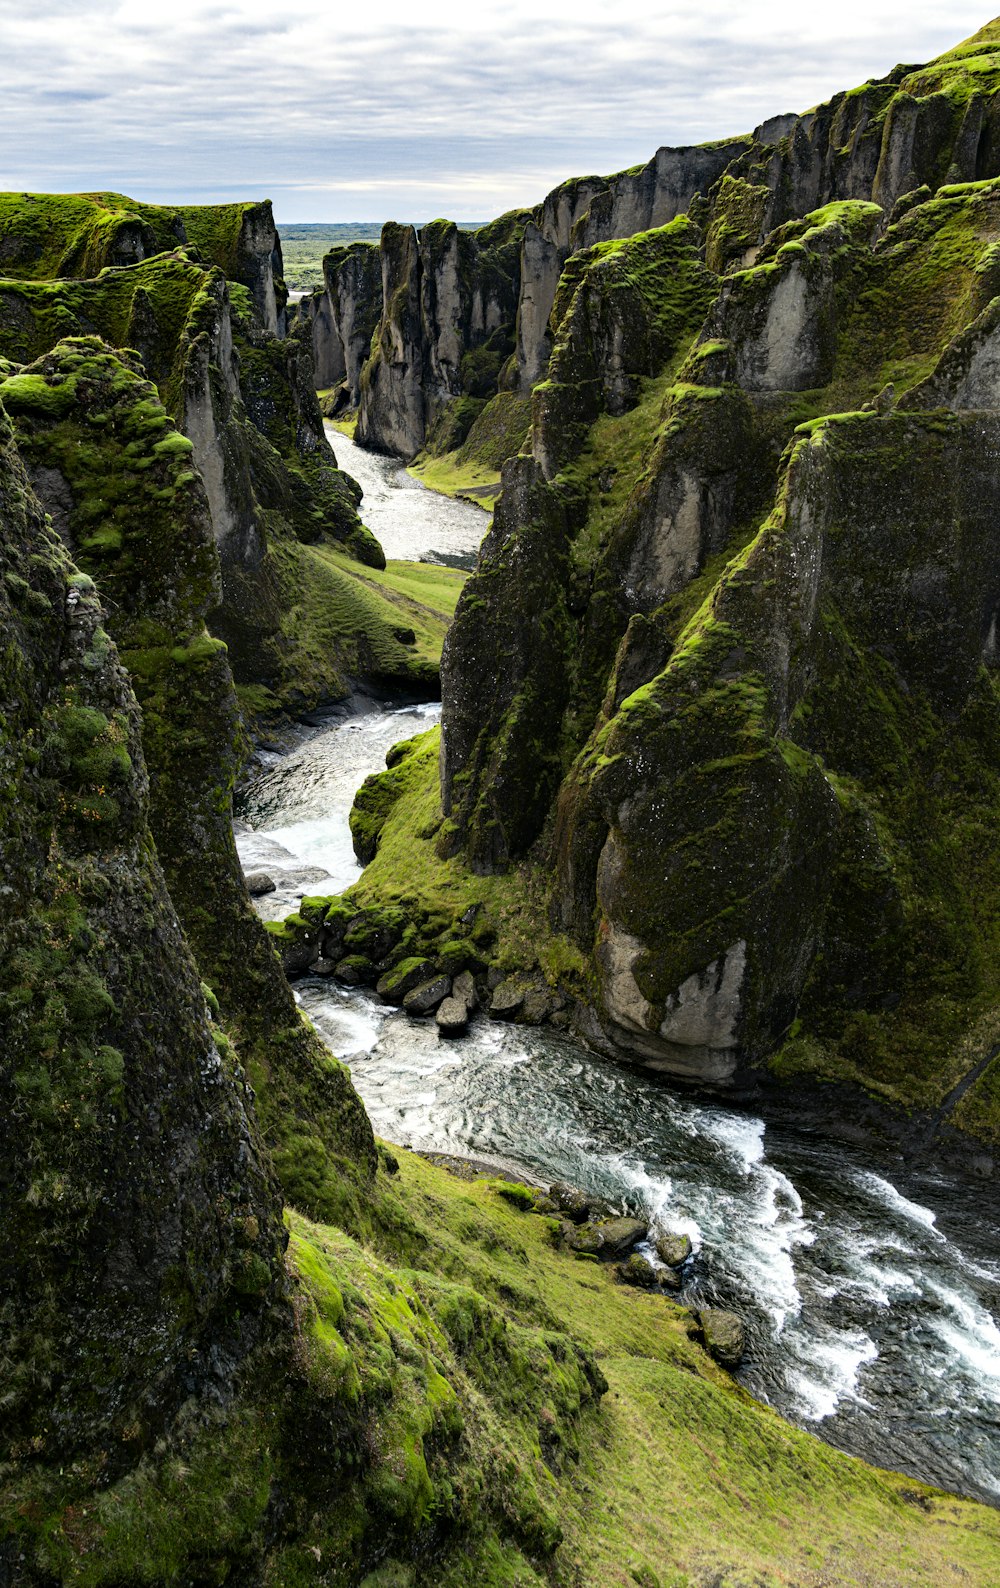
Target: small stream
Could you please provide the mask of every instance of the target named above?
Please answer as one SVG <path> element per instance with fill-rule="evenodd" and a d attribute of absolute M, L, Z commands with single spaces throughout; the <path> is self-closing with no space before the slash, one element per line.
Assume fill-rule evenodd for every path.
<path fill-rule="evenodd" d="M 556 1032 L 479 1022 L 459 1041 L 440 1039 L 433 1022 L 414 1022 L 365 991 L 312 978 L 295 984 L 299 1002 L 334 1051 L 346 1060 L 378 1134 L 403 1145 L 489 1158 L 544 1182 L 560 1177 L 651 1219 L 655 1227 L 690 1233 L 696 1252 L 685 1273 L 684 1301 L 732 1305 L 748 1325 L 749 1349 L 738 1376 L 750 1391 L 836 1446 L 946 1488 L 1000 1504 L 1000 1210 L 995 1190 L 936 1170 L 907 1171 L 899 1159 L 756 1116 L 748 1110 L 674 1091 L 657 1076 L 601 1059 Z M 347 819 L 354 791 L 367 773 L 382 768 L 388 747 L 437 721 L 440 707 L 351 702 L 286 755 L 263 753 L 264 769 L 244 794 L 236 838 L 246 870 L 265 868 L 280 887 L 257 902 L 267 916 L 287 914 L 304 892 L 338 892 L 358 878 Z M 335 435 L 338 458 L 366 487 L 362 516 L 374 529 L 380 511 L 397 514 L 392 556 L 483 534 L 487 516 L 472 506 L 433 496 L 415 482 L 393 486 L 393 461 L 346 449 Z M 355 454 L 388 483 L 378 512 Z M 430 498 L 410 516 L 415 492 Z"/>
<path fill-rule="evenodd" d="M 416 560 L 469 569 L 475 566 L 477 549 L 488 527 L 489 516 L 481 507 L 433 492 L 409 474 L 401 460 L 364 450 L 328 422 L 324 427 L 340 467 L 357 481 L 364 493 L 359 516 L 380 541 L 388 559 Z"/>

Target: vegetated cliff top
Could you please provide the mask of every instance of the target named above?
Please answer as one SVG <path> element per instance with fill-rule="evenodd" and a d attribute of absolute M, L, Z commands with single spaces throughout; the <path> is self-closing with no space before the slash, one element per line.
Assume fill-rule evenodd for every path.
<path fill-rule="evenodd" d="M 241 245 L 247 227 L 273 228 L 270 201 L 247 201 L 211 206 L 165 206 L 142 203 L 116 193 L 61 194 L 0 192 L 0 274 L 36 280 L 67 276 L 95 276 L 105 265 L 126 264 L 187 242 L 199 250 L 205 262 L 216 265 L 238 280 Z"/>

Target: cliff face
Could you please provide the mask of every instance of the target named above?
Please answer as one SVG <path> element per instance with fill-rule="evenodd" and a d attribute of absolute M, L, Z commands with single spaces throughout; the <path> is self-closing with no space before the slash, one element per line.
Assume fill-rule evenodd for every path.
<path fill-rule="evenodd" d="M 72 195 L 0 193 L 0 273 L 14 279 L 92 278 L 106 267 L 122 268 L 182 245 L 191 245 L 205 264 L 218 266 L 228 277 L 249 288 L 264 326 L 275 334 L 283 329 L 286 295 L 282 278 L 281 249 L 269 201 L 213 206 L 182 206 L 175 208 L 143 204 L 114 193 Z"/>
<path fill-rule="evenodd" d="M 462 232 L 452 222 L 436 221 L 419 232 L 390 223 L 384 228 L 379 246 L 382 264 L 381 315 L 372 345 L 371 356 L 362 373 L 357 438 L 361 444 L 409 458 L 421 450 L 456 399 L 466 397 L 479 405 L 496 391 L 501 368 L 509 356 L 517 290 L 517 260 L 523 216 L 514 213 L 475 233 Z M 479 409 L 473 405 L 465 429 Z"/>
<path fill-rule="evenodd" d="M 842 100 L 782 135 L 767 193 L 771 209 L 836 188 L 882 192 L 897 219 L 863 197 L 839 200 L 754 240 L 755 264 L 715 282 L 698 257 L 699 229 L 690 221 L 571 257 L 555 300 L 550 378 L 534 390 L 531 453 L 508 463 L 492 530 L 445 647 L 441 852 L 464 854 L 473 871 L 495 871 L 526 855 L 553 872 L 551 918 L 594 967 L 583 1023 L 594 1039 L 675 1074 L 725 1082 L 776 1054 L 781 1071 L 837 1074 L 935 1106 L 996 1038 L 1000 990 L 992 971 L 992 914 L 962 863 L 967 821 L 994 830 L 997 798 L 993 503 L 996 499 L 995 239 L 1000 182 L 924 188 L 898 204 L 899 183 L 954 171 L 972 114 L 988 149 L 995 101 L 977 104 L 984 84 L 976 46 L 850 98 L 850 114 L 872 123 L 871 93 L 885 112 L 857 167 L 822 176 L 803 154 L 802 139 L 826 121 L 830 149 L 843 137 Z M 912 114 L 917 155 L 896 158 L 902 83 L 931 89 L 948 72 L 950 120 L 922 102 Z M 961 1102 L 962 1121 L 992 1139 L 998 1131 L 990 1068 Z M 952 59 L 965 63 L 973 89 L 958 113 Z M 702 215 L 709 239 L 722 233 L 712 205 Z M 990 843 L 976 853 L 987 875 L 996 861 Z"/>
<path fill-rule="evenodd" d="M 513 376 L 520 391 L 526 394 L 545 375 L 552 347 L 550 320 L 563 267 L 571 254 L 600 242 L 628 237 L 663 225 L 688 211 L 696 194 L 707 195 L 730 162 L 741 153 L 748 140 L 738 139 L 700 147 L 659 149 L 645 167 L 604 178 L 575 179 L 550 192 L 526 230 L 522 249 L 516 335 L 517 359 Z"/>
<path fill-rule="evenodd" d="M 320 1163 L 329 1166 L 328 1150 L 369 1167 L 372 1150 L 368 1124 L 344 1073 L 330 1062 L 301 1025 L 265 933 L 247 898 L 232 836 L 229 801 L 239 768 L 241 729 L 226 647 L 207 631 L 221 595 L 220 560 L 209 509 L 191 442 L 172 426 L 152 387 L 131 364 L 96 340 L 74 339 L 0 384 L 0 401 L 7 406 L 34 486 L 80 570 L 97 582 L 108 607 L 107 625 L 142 710 L 143 751 L 152 781 L 148 818 L 176 912 L 203 979 L 213 987 L 226 1020 L 237 1023 L 279 1162 L 284 1141 L 302 1129 L 314 1133 L 317 1109 L 325 1116 L 317 1142 Z"/>
<path fill-rule="evenodd" d="M 382 310 L 382 264 L 379 247 L 374 244 L 357 243 L 332 250 L 323 260 L 324 289 L 303 300 L 299 310 L 310 322 L 316 384 L 320 389 L 335 388 L 335 405 L 356 407 L 360 399 L 362 366 L 370 354 L 372 337 L 378 326 Z"/>
<path fill-rule="evenodd" d="M 506 248 L 518 244 L 517 258 L 507 258 L 501 272 L 511 288 L 482 298 L 485 309 L 469 314 L 479 263 L 470 244 L 427 228 L 427 244 L 390 227 L 382 241 L 383 294 L 369 274 L 359 292 L 354 265 L 345 288 L 366 333 L 379 319 L 363 388 L 347 365 L 346 344 L 330 287 L 310 308 L 318 357 L 333 382 L 345 380 L 341 402 L 360 403 L 359 434 L 364 444 L 410 458 L 420 449 L 452 452 L 461 446 L 477 413 L 458 398 L 491 398 L 499 388 L 526 397 L 546 375 L 560 316 L 552 316 L 566 260 L 597 243 L 634 236 L 692 211 L 703 228 L 706 263 L 719 274 L 751 264 L 774 229 L 832 202 L 856 200 L 877 203 L 886 225 L 898 201 L 920 189 L 988 178 L 1000 173 L 1000 134 L 987 29 L 983 35 L 925 67 L 898 67 L 889 76 L 840 95 L 805 115 L 776 115 L 749 135 L 702 146 L 660 149 L 645 166 L 608 177 L 573 178 L 507 228 Z M 476 386 L 468 380 L 469 355 L 485 338 L 487 346 L 514 352 L 506 362 L 478 361 Z M 454 411 L 448 424 L 440 417 L 450 405 Z"/>
<path fill-rule="evenodd" d="M 0 1079 L 6 1129 L 0 1195 L 8 1238 L 0 1271 L 0 1305 L 8 1345 L 0 1372 L 4 1402 L 3 1462 L 64 1463 L 82 1456 L 109 1479 L 148 1449 L 185 1399 L 230 1399 L 243 1364 L 270 1330 L 267 1309 L 285 1295 L 279 1202 L 260 1151 L 245 1079 L 216 1033 L 153 846 L 139 713 L 91 579 L 77 570 L 29 488 L 6 417 L 0 414 L 0 481 L 3 726 L 0 753 L 6 796 L 0 828 L 4 884 L 0 1018 L 4 1034 Z M 162 455 L 154 462 L 160 487 L 168 490 L 178 462 Z"/>
<path fill-rule="evenodd" d="M 357 517 L 358 487 L 340 471 L 325 435 L 315 391 L 308 342 L 300 331 L 278 339 L 262 324 L 249 288 L 197 261 L 213 242 L 208 223 L 215 225 L 214 249 L 235 271 L 246 252 L 244 221 L 263 226 L 260 207 L 182 213 L 202 242 L 85 279 L 0 281 L 0 356 L 29 363 L 68 335 L 98 332 L 110 345 L 136 348 L 163 401 L 189 439 L 208 493 L 213 531 L 221 560 L 222 586 L 210 627 L 230 645 L 233 669 L 252 709 L 305 706 L 346 693 L 350 676 L 369 676 L 433 687 L 432 670 L 395 637 L 405 614 L 375 612 L 366 589 L 351 582 L 351 560 L 377 569 L 385 565 L 381 549 Z M 10 215 L 7 237 L 26 249 L 36 217 L 28 202 L 19 233 Z M 315 614 L 336 607 L 337 622 L 318 635 Z M 327 566 L 326 548 L 347 551 L 346 565 Z M 223 221 L 229 225 L 231 246 L 226 254 Z"/>

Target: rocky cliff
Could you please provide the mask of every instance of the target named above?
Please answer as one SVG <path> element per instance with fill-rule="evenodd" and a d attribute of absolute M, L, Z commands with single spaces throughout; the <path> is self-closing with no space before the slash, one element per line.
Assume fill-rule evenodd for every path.
<path fill-rule="evenodd" d="M 143 204 L 114 193 L 72 195 L 0 193 L 0 272 L 4 277 L 31 280 L 95 277 L 105 267 L 125 267 L 180 246 L 189 246 L 205 265 L 214 265 L 250 291 L 264 327 L 275 333 L 282 329 L 286 297 L 282 275 L 281 248 L 269 201 L 211 206 L 168 207 Z"/>
<path fill-rule="evenodd" d="M 526 398 L 546 373 L 559 321 L 552 318 L 562 271 L 569 257 L 597 243 L 636 235 L 693 211 L 704 233 L 704 253 L 710 269 L 721 274 L 751 264 L 774 228 L 834 201 L 874 201 L 887 224 L 897 202 L 918 190 L 991 177 L 1000 173 L 1000 143 L 988 31 L 925 67 L 902 66 L 803 115 L 783 114 L 769 119 L 749 135 L 695 147 L 659 149 L 647 165 L 607 177 L 591 176 L 564 182 L 508 229 L 508 246 L 519 245 L 502 270 L 511 287 L 494 298 L 493 349 L 514 348 L 508 361 L 477 360 L 475 389 L 469 383 L 462 361 L 481 341 L 481 321 L 468 313 L 467 262 L 431 257 L 440 246 L 429 228 L 427 247 L 396 227 L 388 230 L 382 245 L 383 284 L 380 294 L 370 255 L 362 284 L 355 261 L 332 260 L 327 290 L 310 305 L 317 361 L 342 388 L 340 402 L 361 403 L 359 433 L 365 444 L 409 458 L 421 449 L 453 455 L 463 444 L 478 413 L 465 398 L 492 398 L 499 388 Z M 334 305 L 341 289 L 351 305 L 350 325 L 374 329 L 364 393 Z M 510 453 L 520 449 L 524 431 L 514 427 L 505 441 Z M 360 336 L 352 355 L 368 352 Z M 331 284 L 346 269 L 343 289 Z M 442 424 L 441 415 L 453 407 L 450 423 Z M 474 460 L 466 445 L 465 468 Z"/>
<path fill-rule="evenodd" d="M 249 710 L 296 709 L 345 694 L 352 676 L 404 682 L 435 691 L 436 670 L 399 640 L 413 620 L 390 595 L 375 597 L 353 576 L 352 565 L 377 570 L 385 565 L 381 549 L 357 517 L 358 488 L 337 467 L 319 412 L 308 342 L 301 331 L 279 339 L 263 323 L 250 288 L 201 261 L 210 248 L 236 273 L 249 256 L 242 243 L 250 223 L 261 226 L 262 207 L 177 212 L 203 245 L 179 247 L 86 277 L 0 280 L 0 355 L 27 364 L 66 336 L 98 334 L 111 346 L 135 348 L 163 401 L 190 441 L 206 488 L 222 567 L 222 590 L 210 627 L 228 643 L 235 673 Z M 34 200 L 7 206 L 6 250 L 21 257 L 32 250 L 36 220 Z M 34 275 L 59 263 L 47 256 L 33 261 Z M 66 202 L 76 225 L 79 200 Z"/>
<path fill-rule="evenodd" d="M 447 425 L 448 436 L 436 438 L 439 451 L 461 443 L 479 407 L 496 391 L 501 369 L 509 357 L 518 285 L 517 264 L 524 214 L 515 212 L 476 232 L 462 232 L 452 222 L 436 221 L 419 232 L 391 223 L 384 227 L 379 247 L 382 266 L 381 314 L 372 342 L 371 355 L 361 374 L 357 438 L 362 445 L 410 458 L 433 438 L 436 426 Z M 450 412 L 457 400 L 465 398 L 464 416 Z"/>
<path fill-rule="evenodd" d="M 993 509 L 998 494 L 995 357 L 1000 184 L 989 173 L 995 61 L 990 30 L 925 69 L 905 68 L 806 117 L 761 128 L 694 212 L 628 239 L 581 246 L 565 263 L 554 300 L 547 377 L 532 389 L 530 450 L 506 463 L 493 525 L 445 646 L 438 855 L 449 876 L 505 873 L 547 893 L 549 946 L 505 948 L 576 1003 L 579 1029 L 605 1049 L 700 1082 L 748 1084 L 755 1075 L 838 1078 L 996 1143 L 1000 988 L 993 972 L 992 841 L 968 841 L 997 827 Z M 732 246 L 735 210 L 724 210 L 739 168 L 768 196 Z M 597 194 L 562 198 L 592 217 Z"/>
<path fill-rule="evenodd" d="M 298 313 L 309 321 L 316 383 L 319 388 L 332 390 L 334 412 L 344 407 L 356 408 L 360 400 L 362 368 L 370 353 L 372 340 L 382 314 L 382 262 L 378 245 L 368 243 L 357 243 L 333 249 L 323 260 L 324 288 L 304 298 Z"/>

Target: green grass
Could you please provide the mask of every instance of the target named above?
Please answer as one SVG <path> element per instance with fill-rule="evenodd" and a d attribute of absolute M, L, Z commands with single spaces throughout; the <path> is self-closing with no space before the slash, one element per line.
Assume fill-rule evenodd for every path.
<path fill-rule="evenodd" d="M 489 1181 L 464 1182 L 406 1152 L 399 1152 L 400 1173 L 386 1187 L 374 1244 L 382 1260 L 405 1265 L 389 1292 L 366 1251 L 336 1232 L 292 1224 L 309 1241 L 324 1282 L 343 1296 L 359 1290 L 376 1318 L 396 1309 L 396 1329 L 413 1329 L 398 1309 L 404 1304 L 464 1418 L 475 1458 L 486 1461 L 491 1448 L 516 1450 L 517 1480 L 531 1483 L 541 1503 L 558 1517 L 564 1540 L 543 1574 L 551 1584 L 629 1588 L 652 1580 L 682 1588 L 731 1570 L 733 1584 L 901 1588 L 992 1583 L 1000 1572 L 1000 1515 L 982 1506 L 937 1494 L 910 1479 L 880 1472 L 793 1428 L 738 1387 L 691 1338 L 692 1315 L 662 1298 L 613 1283 L 607 1270 L 553 1247 L 548 1219 L 519 1210 Z M 551 1422 L 567 1441 L 545 1471 L 538 1462 L 546 1425 L 544 1388 L 538 1381 L 521 1396 L 515 1383 L 519 1343 L 552 1329 L 597 1360 L 610 1388 L 598 1406 L 585 1403 L 565 1428 L 556 1405 Z M 483 1311 L 502 1322 L 502 1333 L 483 1355 Z M 541 1580 L 525 1570 L 522 1583 Z"/>
<path fill-rule="evenodd" d="M 458 452 L 436 457 L 429 457 L 410 465 L 406 471 L 430 489 L 448 496 L 467 500 L 482 508 L 488 513 L 492 511 L 500 489 L 499 472 L 477 464 L 462 461 Z"/>

